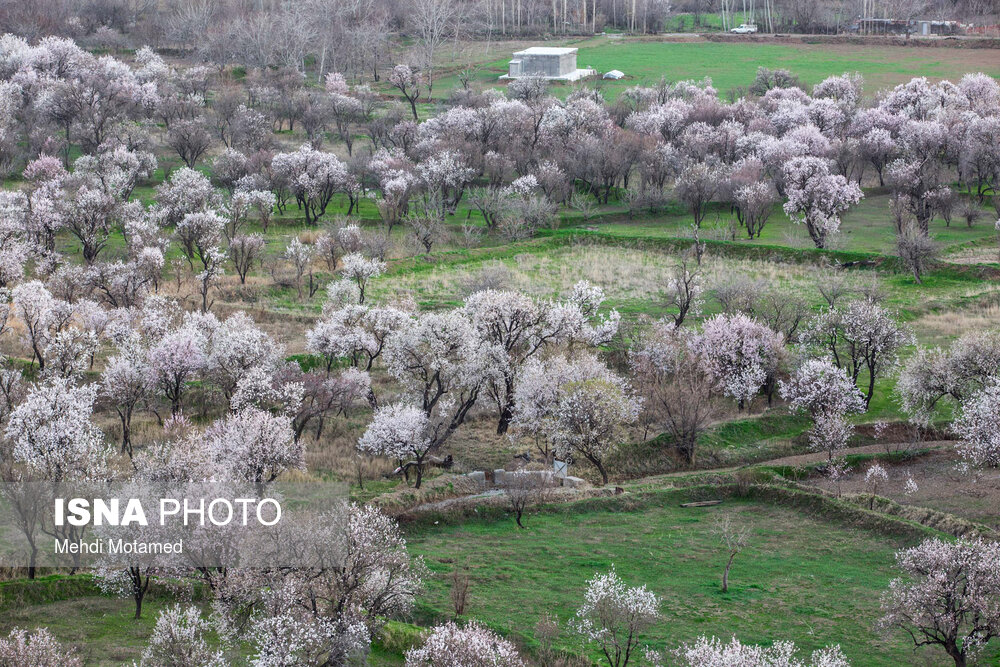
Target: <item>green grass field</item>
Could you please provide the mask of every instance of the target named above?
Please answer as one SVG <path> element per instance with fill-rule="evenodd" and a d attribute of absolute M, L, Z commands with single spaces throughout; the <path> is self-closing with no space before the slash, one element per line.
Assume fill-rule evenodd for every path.
<path fill-rule="evenodd" d="M 584 647 L 566 626 L 581 603 L 588 578 L 613 566 L 629 585 L 645 584 L 662 598 L 662 619 L 641 639 L 655 649 L 671 648 L 697 635 L 738 636 L 742 641 L 767 643 L 788 638 L 808 650 L 839 643 L 855 667 L 892 667 L 920 662 L 905 636 L 879 637 L 870 626 L 879 613 L 879 594 L 894 575 L 893 552 L 905 544 L 896 539 L 840 525 L 777 506 L 739 501 L 708 508 L 679 508 L 677 495 L 667 495 L 637 512 L 564 510 L 528 517 L 526 530 L 518 530 L 512 520 L 468 520 L 462 524 L 412 529 L 409 540 L 412 551 L 423 556 L 434 575 L 420 603 L 419 621 L 428 621 L 450 616 L 450 573 L 455 567 L 468 568 L 471 578 L 467 615 L 521 640 L 528 648 L 537 648 L 532 629 L 546 611 L 557 616 L 564 631 L 556 643 L 561 649 L 598 659 L 598 652 Z M 752 546 L 735 560 L 729 593 L 721 594 L 719 585 L 724 557 L 711 531 L 714 522 L 725 513 L 753 524 Z M 996 660 L 1000 653 L 994 646 L 987 656 Z"/>
<path fill-rule="evenodd" d="M 879 612 L 879 594 L 896 574 L 893 551 L 913 543 L 913 538 L 896 537 L 842 524 L 838 520 L 764 502 L 735 500 L 709 508 L 680 508 L 687 492 L 661 492 L 645 497 L 600 500 L 560 506 L 526 516 L 526 531 L 495 511 L 486 518 L 466 518 L 460 523 L 423 521 L 406 529 L 410 553 L 423 557 L 431 573 L 412 618 L 422 626 L 451 618 L 450 585 L 453 568 L 467 569 L 471 581 L 465 619 L 475 619 L 512 638 L 531 654 L 540 648 L 532 628 L 546 612 L 558 618 L 562 630 L 553 647 L 598 662 L 601 656 L 571 631 L 570 623 L 590 577 L 613 566 L 629 585 L 646 585 L 660 597 L 662 618 L 640 638 L 644 644 L 661 651 L 703 634 L 767 644 L 778 639 L 792 640 L 807 651 L 838 643 L 856 667 L 887 667 L 906 664 L 939 664 L 934 650 L 915 652 L 904 635 L 881 636 L 870 627 Z M 133 621 L 130 601 L 99 596 L 78 576 L 60 596 L 53 581 L 39 580 L 37 587 L 54 587 L 52 600 L 22 600 L 0 588 L 0 635 L 15 627 L 47 626 L 56 637 L 78 649 L 90 665 L 112 666 L 137 660 L 160 609 L 172 600 L 153 594 L 145 605 L 143 620 Z M 734 561 L 728 594 L 718 586 L 725 557 L 712 531 L 716 522 L 725 515 L 752 526 L 751 546 Z M 391 623 L 384 638 L 376 643 L 369 663 L 380 666 L 401 665 L 401 653 L 413 640 L 416 631 Z M 988 665 L 1000 658 L 1000 647 L 993 643 L 984 654 Z"/>
<path fill-rule="evenodd" d="M 827 44 L 771 44 L 728 42 L 671 42 L 626 38 L 612 39 L 598 37 L 583 41 L 565 43 L 579 48 L 578 67 L 593 68 L 601 73 L 614 69 L 622 70 L 628 78 L 620 81 L 600 81 L 596 83 L 610 99 L 629 86 L 650 85 L 664 78 L 670 81 L 710 78 L 720 94 L 751 83 L 758 67 L 789 69 L 809 86 L 829 76 L 858 71 L 865 77 L 866 92 L 871 95 L 880 89 L 898 84 L 917 76 L 926 76 L 933 79 L 959 79 L 964 73 L 980 71 L 1000 77 L 1000 51 L 993 49 L 957 49 Z M 507 71 L 509 54 L 503 52 L 502 57 L 479 64 L 475 80 L 485 85 L 500 85 L 495 78 Z M 457 75 L 444 75 L 434 83 L 435 96 L 446 97 L 449 89 L 459 85 Z M 556 85 L 555 92 L 561 95 L 573 88 L 567 85 Z"/>

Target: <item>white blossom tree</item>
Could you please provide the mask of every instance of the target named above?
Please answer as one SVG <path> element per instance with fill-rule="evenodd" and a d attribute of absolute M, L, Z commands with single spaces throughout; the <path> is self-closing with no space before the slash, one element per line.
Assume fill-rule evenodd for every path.
<path fill-rule="evenodd" d="M 736 400 L 741 409 L 753 399 L 763 388 L 771 396 L 784 349 L 783 336 L 755 319 L 741 313 L 716 315 L 704 322 L 700 334 L 690 341 L 698 355 L 703 359 L 708 371 L 715 379 L 717 391 Z"/>
<path fill-rule="evenodd" d="M 342 258 L 342 274 L 344 278 L 355 283 L 358 290 L 358 303 L 363 304 L 365 300 L 367 287 L 369 282 L 383 273 L 386 268 L 385 263 L 375 258 L 366 258 L 362 253 L 349 253 Z"/>
<path fill-rule="evenodd" d="M 627 667 L 639 646 L 641 634 L 659 619 L 659 597 L 644 587 L 628 587 L 618 576 L 613 566 L 609 572 L 602 574 L 598 573 L 589 581 L 583 604 L 576 614 L 574 629 L 588 641 L 599 646 L 609 667 Z"/>
<path fill-rule="evenodd" d="M 464 627 L 459 627 L 452 622 L 434 627 L 422 645 L 408 650 L 405 655 L 405 667 L 523 667 L 524 663 L 514 645 L 486 628 L 475 623 L 470 623 Z"/>
<path fill-rule="evenodd" d="M 108 358 L 101 376 L 101 396 L 113 406 L 119 417 L 122 428 L 122 450 L 132 456 L 133 450 L 131 437 L 132 427 L 132 419 L 137 408 L 149 398 L 153 389 L 152 380 L 147 364 L 146 352 L 136 341 L 128 341 L 119 348 L 118 354 Z"/>
<path fill-rule="evenodd" d="M 39 628 L 31 632 L 16 627 L 6 638 L 0 638 L 0 664 L 21 667 L 44 667 L 57 664 L 66 667 L 82 667 L 84 663 L 76 651 L 65 646 L 58 641 L 47 628 Z"/>
<path fill-rule="evenodd" d="M 29 392 L 22 403 L 12 410 L 4 433 L 13 443 L 12 452 L 14 459 L 24 464 L 50 481 L 58 483 L 68 480 L 90 479 L 104 471 L 109 452 L 104 443 L 103 434 L 91 419 L 97 389 L 96 385 L 73 386 L 68 380 L 57 378 Z"/>
<path fill-rule="evenodd" d="M 213 630 L 212 624 L 202 616 L 201 611 L 195 606 L 182 607 L 176 604 L 161 611 L 140 660 L 139 667 L 224 667 L 228 664 L 222 651 L 210 648 L 205 636 Z"/>
<path fill-rule="evenodd" d="M 401 384 L 409 404 L 418 407 L 426 417 L 426 438 L 429 451 L 439 447 L 463 424 L 487 383 L 498 376 L 499 351 L 480 336 L 464 312 L 460 309 L 441 313 L 423 313 L 389 337 L 382 355 L 389 373 Z M 422 465 L 417 464 L 418 485 L 422 475 Z"/>
<path fill-rule="evenodd" d="M 218 468 L 227 472 L 232 479 L 245 481 L 253 485 L 259 496 L 282 472 L 291 469 L 303 469 L 303 444 L 295 438 L 290 415 L 277 415 L 252 407 L 247 407 L 231 413 L 211 425 L 204 434 L 206 445 L 214 458 Z"/>
<path fill-rule="evenodd" d="M 1000 467 L 1000 426 L 996 417 L 1000 408 L 1000 378 L 970 397 L 961 404 L 961 413 L 953 424 L 953 428 L 962 438 L 957 447 L 961 456 L 968 464 L 978 467 Z"/>
<path fill-rule="evenodd" d="M 837 645 L 814 651 L 808 659 L 803 659 L 794 643 L 789 641 L 779 641 L 768 647 L 742 643 L 734 637 L 727 643 L 718 638 L 701 636 L 694 641 L 683 645 L 673 652 L 679 667 L 850 667 L 850 664 Z M 654 662 L 658 667 L 661 662 L 658 656 Z"/>
<path fill-rule="evenodd" d="M 813 344 L 825 351 L 838 367 L 844 368 L 856 384 L 863 370 L 867 375 L 867 385 L 865 393 L 865 408 L 869 405 L 875 391 L 876 381 L 895 366 L 900 349 L 914 342 L 913 334 L 907 326 L 897 321 L 892 312 L 869 298 L 849 302 L 844 308 L 835 307 L 826 311 L 812 321 L 800 334 L 800 341 Z"/>

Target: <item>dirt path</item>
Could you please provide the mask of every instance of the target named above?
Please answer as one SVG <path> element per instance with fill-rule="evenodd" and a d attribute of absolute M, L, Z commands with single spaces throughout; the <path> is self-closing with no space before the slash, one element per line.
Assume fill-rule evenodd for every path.
<path fill-rule="evenodd" d="M 484 492 L 456 497 L 440 501 L 418 505 L 407 510 L 410 514 L 431 511 L 444 511 L 458 506 L 477 505 L 482 501 L 488 504 L 502 501 L 502 491 L 498 489 L 491 489 Z M 723 474 L 733 472 L 747 466 L 734 466 L 723 468 L 682 471 L 638 479 L 627 482 L 627 486 L 640 486 L 654 484 L 658 481 L 678 477 L 699 474 Z M 826 452 L 812 452 L 762 461 L 750 465 L 787 466 L 799 466 L 822 462 L 828 459 Z M 927 441 L 919 443 L 915 446 L 909 443 L 892 444 L 888 445 L 890 451 L 906 451 L 910 449 L 941 449 L 953 445 L 955 441 Z M 554 502 L 579 499 L 587 494 L 575 489 L 554 489 L 547 502 Z M 887 444 L 876 444 L 849 448 L 842 451 L 846 455 L 885 453 Z"/>
<path fill-rule="evenodd" d="M 824 462 L 829 458 L 825 452 L 810 452 L 808 453 L 755 462 L 753 464 L 710 469 L 680 471 L 629 481 L 628 486 L 652 484 L 659 480 L 702 474 L 721 474 L 730 473 L 745 467 L 749 467 L 757 465 L 768 466 L 799 466 Z M 912 449 L 940 449 L 953 445 L 955 441 L 942 440 L 920 442 L 915 445 L 910 443 L 888 444 L 878 444 L 847 448 L 841 452 L 845 455 L 885 453 L 887 446 L 890 451 L 906 451 Z"/>

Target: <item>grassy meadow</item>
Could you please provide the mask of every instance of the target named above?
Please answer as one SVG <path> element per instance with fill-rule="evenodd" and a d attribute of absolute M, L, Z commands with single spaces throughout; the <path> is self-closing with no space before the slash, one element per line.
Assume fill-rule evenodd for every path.
<path fill-rule="evenodd" d="M 420 602 L 418 620 L 442 619 L 452 614 L 449 594 L 452 569 L 466 569 L 470 576 L 467 615 L 523 642 L 531 650 L 540 647 L 533 629 L 546 612 L 558 618 L 562 631 L 554 643 L 555 648 L 599 660 L 599 653 L 582 645 L 569 626 L 590 577 L 613 566 L 629 585 L 644 584 L 662 598 L 663 619 L 641 639 L 654 650 L 674 648 L 686 638 L 704 634 L 728 638 L 734 634 L 746 643 L 768 642 L 778 635 L 809 651 L 838 643 L 856 667 L 889 667 L 919 663 L 933 653 L 915 652 L 905 636 L 881 637 L 871 628 L 871 619 L 878 618 L 879 594 L 894 575 L 894 551 L 910 541 L 832 522 L 794 509 L 751 501 L 737 501 L 707 508 L 679 508 L 680 495 L 666 494 L 636 509 L 621 503 L 608 509 L 561 510 L 527 517 L 527 530 L 518 530 L 511 520 L 472 519 L 410 530 L 409 545 L 424 557 L 434 576 Z M 734 561 L 729 592 L 722 594 L 719 583 L 725 558 L 711 529 L 726 514 L 753 525 L 750 547 Z M 1000 657 L 996 646 L 986 654 L 992 660 Z"/>
<path fill-rule="evenodd" d="M 636 85 L 651 85 L 664 78 L 670 81 L 711 78 L 714 86 L 721 94 L 750 84 L 758 67 L 790 69 L 808 86 L 817 83 L 827 77 L 856 71 L 865 77 L 866 91 L 870 94 L 920 76 L 936 79 L 958 79 L 966 73 L 980 71 L 1000 77 L 1000 49 L 960 49 L 838 44 L 713 42 L 700 40 L 666 41 L 655 39 L 596 37 L 582 40 L 554 40 L 552 44 L 579 47 L 577 62 L 579 68 L 592 68 L 601 73 L 617 68 L 627 75 L 622 81 L 593 81 L 610 99 L 623 89 Z M 435 83 L 433 96 L 445 98 L 451 88 L 459 85 L 457 71 L 471 65 L 475 70 L 473 81 L 483 85 L 503 85 L 495 79 L 507 71 L 510 54 L 501 42 L 494 45 L 485 58 L 465 54 L 462 61 L 455 52 L 442 54 L 442 75 Z M 572 85 L 555 86 L 556 94 L 572 91 Z M 515 51 L 526 45 L 517 42 L 509 51 Z"/>

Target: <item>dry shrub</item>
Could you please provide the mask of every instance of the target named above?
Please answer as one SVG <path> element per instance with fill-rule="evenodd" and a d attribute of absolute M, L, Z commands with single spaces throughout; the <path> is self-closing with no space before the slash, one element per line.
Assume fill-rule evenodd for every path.
<path fill-rule="evenodd" d="M 758 482 L 758 474 L 754 469 L 750 468 L 739 469 L 734 475 L 735 489 L 735 494 L 739 497 L 744 498 L 748 496 L 752 486 Z"/>
<path fill-rule="evenodd" d="M 534 628 L 534 635 L 538 643 L 537 656 L 541 667 L 548 667 L 555 664 L 558 657 L 557 651 L 554 647 L 554 643 L 558 638 L 560 634 L 560 625 L 557 617 L 549 613 L 545 613 L 536 624 Z"/>
<path fill-rule="evenodd" d="M 298 240 L 302 243 L 308 245 L 314 245 L 322 232 L 317 229 L 309 229 L 298 232 L 297 236 Z"/>
<path fill-rule="evenodd" d="M 454 618 L 456 619 L 465 613 L 467 599 L 470 582 L 470 577 L 466 567 L 459 568 L 457 567 L 452 570 L 451 577 L 451 582 L 450 597 L 453 609 Z"/>

